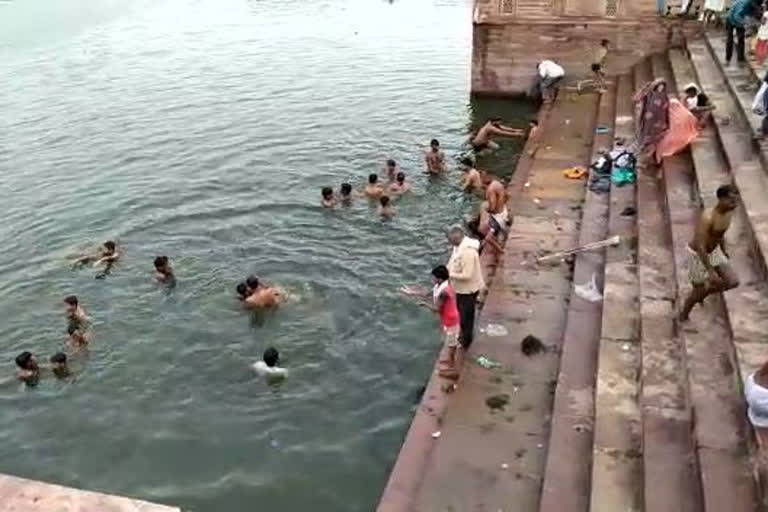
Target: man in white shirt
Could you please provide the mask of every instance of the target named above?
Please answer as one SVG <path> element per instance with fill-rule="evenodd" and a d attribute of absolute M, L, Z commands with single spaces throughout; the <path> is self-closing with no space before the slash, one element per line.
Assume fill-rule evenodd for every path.
<path fill-rule="evenodd" d="M 536 79 L 533 90 L 533 96 L 542 98 L 544 102 L 549 102 L 554 101 L 559 88 L 559 84 L 565 76 L 565 69 L 553 61 L 549 60 L 543 60 L 537 66 L 537 72 Z"/>
<path fill-rule="evenodd" d="M 257 361 L 253 366 L 255 372 L 260 376 L 266 377 L 269 379 L 280 379 L 287 376 L 287 370 L 277 366 L 279 359 L 279 352 L 273 347 L 269 347 L 264 352 L 262 361 Z"/>

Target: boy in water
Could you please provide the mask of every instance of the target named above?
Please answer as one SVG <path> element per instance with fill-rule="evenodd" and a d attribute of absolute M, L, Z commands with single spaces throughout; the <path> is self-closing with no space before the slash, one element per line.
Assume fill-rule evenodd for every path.
<path fill-rule="evenodd" d="M 372 199 L 376 199 L 380 198 L 384 194 L 384 190 L 378 182 L 378 175 L 374 173 L 369 175 L 368 181 L 368 185 L 364 188 L 364 193 L 367 197 Z"/>
<path fill-rule="evenodd" d="M 253 364 L 253 368 L 258 375 L 270 378 L 284 378 L 287 374 L 287 369 L 276 366 L 279 362 L 279 352 L 273 347 L 268 347 L 263 354 L 263 360 Z"/>
<path fill-rule="evenodd" d="M 69 325 L 67 331 L 69 338 L 69 342 L 73 347 L 77 348 L 81 348 L 87 346 L 89 342 L 89 337 L 85 331 L 73 325 Z"/>
<path fill-rule="evenodd" d="M 154 259 L 154 276 L 157 281 L 164 283 L 171 283 L 175 281 L 175 276 L 168 257 L 163 255 L 164 256 L 159 256 Z"/>
<path fill-rule="evenodd" d="M 440 142 L 436 139 L 432 139 L 430 143 L 430 149 L 425 152 L 425 158 L 426 174 L 440 174 L 445 171 L 444 154 L 440 149 Z"/>
<path fill-rule="evenodd" d="M 342 203 L 346 205 L 350 204 L 353 196 L 353 192 L 352 185 L 348 183 L 342 183 L 340 189 L 340 193 L 339 198 Z"/>
<path fill-rule="evenodd" d="M 15 358 L 15 362 L 18 368 L 17 373 L 17 378 L 29 386 L 33 386 L 36 385 L 39 379 L 40 369 L 35 358 L 32 353 L 28 351 L 24 351 Z"/>
<path fill-rule="evenodd" d="M 277 287 L 262 284 L 256 276 L 251 276 L 245 281 L 250 292 L 244 300 L 246 306 L 252 309 L 264 309 L 276 307 L 280 304 L 281 294 Z"/>
<path fill-rule="evenodd" d="M 102 264 L 107 264 L 108 267 L 119 258 L 119 254 L 116 249 L 116 243 L 110 240 L 103 244 L 100 252 L 94 255 L 87 255 L 80 258 L 74 263 L 73 267 L 76 268 L 93 262 L 93 266 L 96 267 Z"/>
<path fill-rule="evenodd" d="M 386 218 L 392 218 L 395 214 L 394 208 L 391 206 L 391 202 L 389 196 L 381 196 L 379 202 L 381 203 L 378 207 L 378 213 L 381 217 Z"/>
<path fill-rule="evenodd" d="M 398 172 L 396 176 L 396 182 L 390 185 L 389 190 L 392 194 L 397 195 L 402 195 L 410 190 L 410 185 L 405 180 L 405 174 L 402 172 Z"/>
<path fill-rule="evenodd" d="M 59 352 L 51 356 L 50 360 L 52 372 L 56 378 L 63 379 L 73 375 L 67 364 L 67 356 L 63 352 Z"/>
<path fill-rule="evenodd" d="M 240 282 L 236 287 L 236 292 L 237 296 L 240 301 L 245 301 L 251 293 L 246 282 Z"/>
<path fill-rule="evenodd" d="M 84 328 L 88 322 L 88 318 L 84 310 L 80 305 L 77 296 L 73 295 L 65 297 L 63 301 L 65 306 L 65 315 L 69 323 L 69 325 L 78 328 Z"/>
<path fill-rule="evenodd" d="M 466 157 L 461 160 L 462 166 L 462 171 L 464 175 L 462 178 L 461 187 L 464 192 L 470 192 L 476 190 L 482 190 L 483 186 L 481 176 L 478 170 L 474 166 L 474 164 L 471 158 Z"/>
<path fill-rule="evenodd" d="M 323 187 L 321 193 L 322 197 L 321 204 L 323 208 L 334 208 L 336 205 L 336 199 L 334 195 L 333 189 L 330 187 Z"/>

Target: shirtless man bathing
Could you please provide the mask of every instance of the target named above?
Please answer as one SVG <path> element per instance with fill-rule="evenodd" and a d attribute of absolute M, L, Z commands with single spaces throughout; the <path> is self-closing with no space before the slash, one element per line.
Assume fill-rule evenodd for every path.
<path fill-rule="evenodd" d="M 696 228 L 693 240 L 687 247 L 688 253 L 688 277 L 694 287 L 686 299 L 678 318 L 682 322 L 687 321 L 692 308 L 697 304 L 702 302 L 709 295 L 729 290 L 739 286 L 738 278 L 728 262 L 728 255 L 725 245 L 724 235 L 730 226 L 732 215 L 737 206 L 739 194 L 733 185 L 723 185 L 717 189 L 716 195 L 718 202 L 713 208 L 703 211 Z"/>
<path fill-rule="evenodd" d="M 521 137 L 525 135 L 526 130 L 513 128 L 502 124 L 500 118 L 492 118 L 485 123 L 470 140 L 472 146 L 475 152 L 479 153 L 487 150 L 494 151 L 498 149 L 499 145 L 492 140 L 491 136 L 510 137 Z"/>
<path fill-rule="evenodd" d="M 485 198 L 488 204 L 487 210 L 491 217 L 491 222 L 496 222 L 501 230 L 506 231 L 511 221 L 506 205 L 507 201 L 507 195 L 505 187 L 496 177 L 492 175 L 486 170 L 481 170 L 480 173 L 482 182 L 486 188 L 486 193 Z"/>

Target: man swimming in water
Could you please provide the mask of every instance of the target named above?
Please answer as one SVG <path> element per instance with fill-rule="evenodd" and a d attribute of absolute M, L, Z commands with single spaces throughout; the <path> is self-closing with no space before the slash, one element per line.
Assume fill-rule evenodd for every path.
<path fill-rule="evenodd" d="M 394 181 L 396 174 L 398 170 L 398 165 L 394 159 L 388 159 L 384 169 L 387 175 L 388 181 Z"/>
<path fill-rule="evenodd" d="M 278 366 L 279 360 L 279 353 L 277 349 L 273 347 L 269 347 L 264 351 L 262 359 L 253 364 L 254 371 L 259 375 L 270 379 L 277 378 L 283 378 L 287 376 L 287 370 Z"/>
<path fill-rule="evenodd" d="M 240 282 L 236 287 L 236 293 L 239 301 L 245 301 L 248 296 L 249 296 L 251 292 L 247 286 L 246 282 Z"/>
<path fill-rule="evenodd" d="M 391 204 L 390 198 L 387 196 L 382 196 L 379 200 L 380 203 L 378 207 L 378 213 L 381 217 L 386 218 L 390 218 L 395 215 L 395 211 Z"/>
<path fill-rule="evenodd" d="M 489 150 L 494 151 L 498 149 L 499 145 L 492 140 L 491 136 L 510 137 L 520 137 L 525 135 L 525 131 L 507 126 L 503 125 L 500 118 L 492 118 L 483 125 L 471 139 L 471 143 L 474 150 L 477 153 Z"/>
<path fill-rule="evenodd" d="M 378 175 L 374 173 L 369 175 L 368 183 L 364 190 L 364 194 L 369 198 L 374 199 L 378 199 L 384 194 L 384 190 L 378 182 Z"/>
<path fill-rule="evenodd" d="M 426 174 L 430 174 L 435 175 L 440 174 L 445 171 L 445 159 L 443 151 L 440 148 L 440 142 L 436 139 L 432 139 L 430 143 L 430 148 L 425 153 L 425 160 Z"/>
<path fill-rule="evenodd" d="M 99 253 L 92 255 L 87 255 L 80 258 L 74 263 L 73 267 L 77 268 L 93 262 L 94 268 L 104 263 L 109 267 L 119 258 L 119 254 L 116 249 L 116 243 L 110 240 L 105 242 L 102 246 L 101 250 Z"/>
<path fill-rule="evenodd" d="M 336 199 L 332 187 L 323 187 L 321 193 L 322 197 L 321 202 L 321 206 L 324 208 L 334 208 L 336 205 Z"/>
<path fill-rule="evenodd" d="M 393 195 L 401 195 L 407 193 L 410 189 L 410 185 L 405 179 L 405 174 L 402 172 L 398 172 L 396 176 L 395 182 L 390 185 L 389 190 Z"/>
<path fill-rule="evenodd" d="M 505 232 L 510 221 L 506 205 L 507 201 L 507 196 L 505 187 L 500 181 L 486 170 L 480 171 L 482 181 L 486 187 L 486 200 L 488 203 L 488 212 L 499 225 Z"/>
<path fill-rule="evenodd" d="M 85 328 L 87 325 L 89 320 L 84 310 L 79 303 L 77 296 L 73 295 L 65 297 L 63 301 L 65 306 L 65 314 L 70 326 L 73 326 L 77 328 Z"/>
<path fill-rule="evenodd" d="M 477 169 L 474 166 L 474 164 L 471 158 L 466 157 L 461 160 L 462 166 L 462 171 L 464 175 L 462 178 L 461 187 L 464 192 L 470 192 L 474 190 L 479 190 L 483 188 L 481 176 Z"/>
<path fill-rule="evenodd" d="M 77 327 L 73 325 L 69 325 L 67 331 L 69 338 L 69 342 L 73 347 L 78 348 L 86 347 L 89 343 L 89 337 L 85 330 Z"/>
<path fill-rule="evenodd" d="M 683 322 L 687 321 L 693 307 L 697 304 L 703 302 L 706 297 L 712 294 L 729 290 L 739 286 L 738 278 L 728 261 L 728 255 L 725 245 L 724 235 L 730 226 L 733 212 L 737 208 L 739 193 L 733 185 L 723 185 L 717 189 L 716 194 L 718 201 L 714 207 L 703 211 L 697 225 L 693 239 L 687 247 L 688 255 L 688 276 L 693 288 L 686 300 L 679 315 L 679 320 Z"/>
<path fill-rule="evenodd" d="M 280 304 L 281 294 L 277 287 L 262 284 L 255 276 L 250 276 L 247 281 L 247 285 L 250 292 L 244 300 L 245 305 L 252 309 L 266 309 L 276 307 Z"/>
<path fill-rule="evenodd" d="M 40 369 L 35 358 L 32 353 L 28 351 L 24 351 L 15 358 L 15 362 L 18 368 L 17 373 L 17 378 L 29 386 L 33 386 L 37 384 L 40 374 Z"/>
<path fill-rule="evenodd" d="M 353 196 L 353 192 L 352 185 L 348 183 L 341 183 L 339 198 L 343 205 L 344 204 L 347 205 L 351 203 Z"/>
<path fill-rule="evenodd" d="M 67 356 L 62 352 L 58 352 L 51 356 L 50 360 L 51 366 L 51 370 L 54 376 L 60 379 L 68 378 L 73 374 L 67 364 Z"/>
<path fill-rule="evenodd" d="M 164 283 L 171 283 L 175 281 L 175 276 L 171 265 L 167 256 L 159 256 L 154 259 L 154 276 L 157 281 Z"/>

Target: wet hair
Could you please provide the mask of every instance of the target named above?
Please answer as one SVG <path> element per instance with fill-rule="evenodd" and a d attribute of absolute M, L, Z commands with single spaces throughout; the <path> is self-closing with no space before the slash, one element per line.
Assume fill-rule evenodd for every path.
<path fill-rule="evenodd" d="M 330 187 L 323 187 L 321 192 L 324 199 L 328 199 L 332 197 L 333 193 L 333 189 Z"/>
<path fill-rule="evenodd" d="M 378 180 L 378 175 L 375 173 L 371 173 L 368 178 L 369 185 L 370 184 L 375 184 Z"/>
<path fill-rule="evenodd" d="M 347 183 L 342 183 L 340 189 L 340 190 L 343 195 L 350 195 L 352 191 L 352 187 L 351 184 Z"/>
<path fill-rule="evenodd" d="M 379 200 L 382 207 L 387 207 L 390 203 L 390 198 L 387 196 L 381 196 Z"/>
<path fill-rule="evenodd" d="M 610 43 L 611 42 L 607 39 L 602 39 L 600 44 L 602 45 L 600 46 L 608 46 Z"/>
<path fill-rule="evenodd" d="M 432 139 L 430 142 L 430 146 L 439 146 L 440 144 L 438 140 L 439 139 Z"/>
<path fill-rule="evenodd" d="M 65 297 L 63 301 L 63 302 L 67 304 L 75 307 L 79 305 L 79 302 L 77 296 L 73 295 L 68 295 L 70 296 Z"/>
<path fill-rule="evenodd" d="M 116 246 L 115 242 L 110 240 L 111 241 L 106 241 L 103 245 L 105 248 L 111 251 L 113 251 L 115 250 Z"/>
<path fill-rule="evenodd" d="M 474 165 L 474 163 L 472 159 L 468 157 L 465 157 L 461 159 L 461 164 L 462 164 L 468 167 L 473 167 Z"/>
<path fill-rule="evenodd" d="M 437 279 L 442 282 L 449 279 L 449 271 L 445 265 L 438 265 L 432 269 L 431 274 Z"/>
<path fill-rule="evenodd" d="M 240 282 L 236 287 L 236 291 L 239 296 L 245 297 L 247 294 L 247 284 L 244 282 Z"/>
<path fill-rule="evenodd" d="M 402 172 L 398 172 L 396 176 L 396 180 L 399 182 L 403 182 L 405 179 L 405 174 Z"/>
<path fill-rule="evenodd" d="M 264 351 L 263 356 L 263 360 L 268 367 L 272 367 L 276 366 L 279 361 L 279 353 L 277 349 L 273 347 L 269 347 Z"/>
<path fill-rule="evenodd" d="M 252 275 L 247 277 L 246 282 L 248 288 L 254 289 L 258 288 L 259 284 L 259 279 L 255 276 Z"/>
<path fill-rule="evenodd" d="M 65 353 L 61 352 L 57 352 L 50 357 L 50 362 L 54 364 L 66 364 L 67 360 L 67 357 Z"/>
<path fill-rule="evenodd" d="M 168 261 L 168 257 L 163 255 L 164 256 L 159 256 L 154 259 L 154 264 L 155 268 L 159 270 L 166 265 L 167 265 Z"/>
<path fill-rule="evenodd" d="M 32 361 L 33 356 L 31 352 L 27 351 L 23 351 L 15 358 L 15 362 L 18 367 L 22 369 L 28 369 Z"/>
<path fill-rule="evenodd" d="M 539 121 L 536 119 L 533 118 L 529 120 L 529 124 L 535 126 L 539 126 Z"/>
<path fill-rule="evenodd" d="M 734 186 L 730 184 L 726 184 L 719 187 L 716 192 L 716 197 L 719 199 L 724 199 L 730 196 L 739 194 Z"/>
<path fill-rule="evenodd" d="M 395 167 L 397 165 L 395 160 L 393 159 L 388 159 L 386 162 L 387 166 L 391 167 Z"/>

